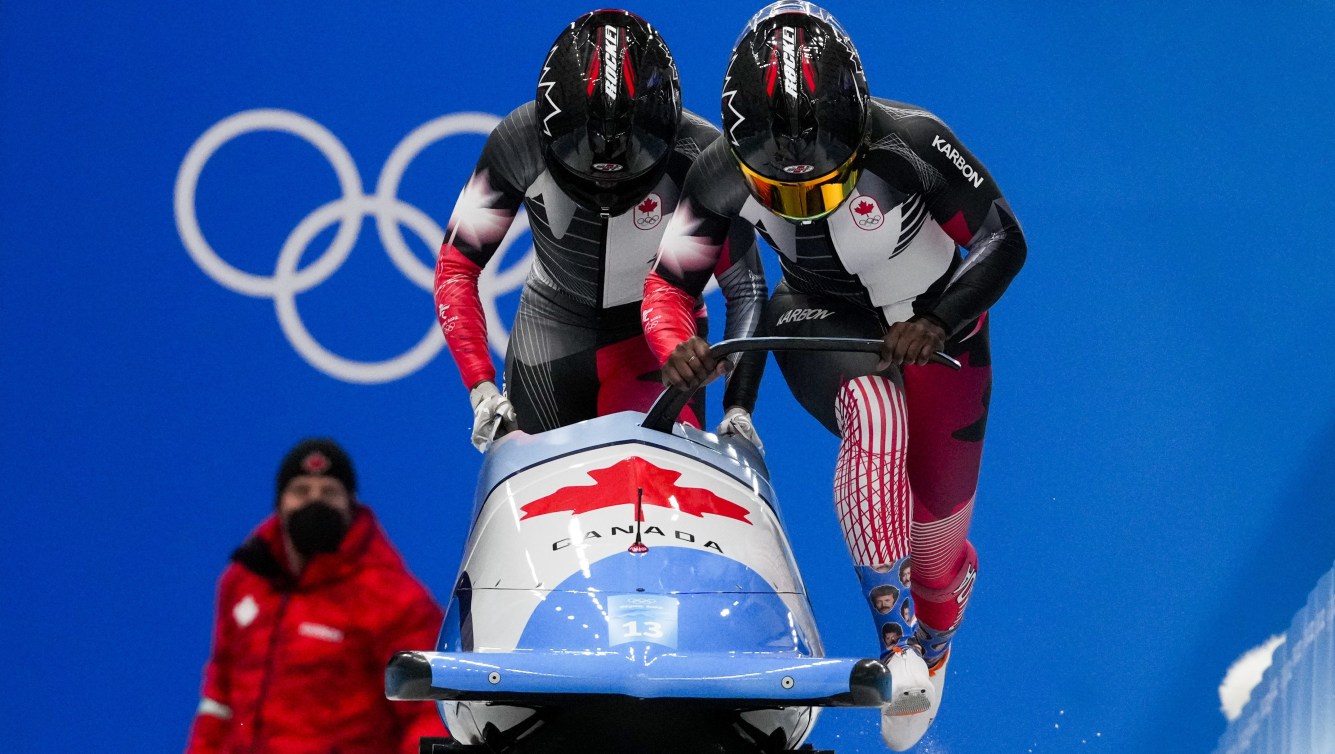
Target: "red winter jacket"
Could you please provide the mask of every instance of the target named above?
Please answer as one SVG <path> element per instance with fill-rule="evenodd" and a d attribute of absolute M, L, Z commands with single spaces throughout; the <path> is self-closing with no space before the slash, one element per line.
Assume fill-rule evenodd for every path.
<path fill-rule="evenodd" d="M 447 736 L 433 702 L 389 702 L 384 693 L 384 668 L 396 650 L 433 650 L 443 614 L 424 587 L 410 574 L 369 510 L 361 505 L 338 552 L 314 556 L 296 580 L 288 572 L 277 516 L 269 517 L 234 554 L 221 578 L 212 654 L 205 668 L 202 699 L 190 736 L 187 754 L 416 754 L 418 736 Z"/>

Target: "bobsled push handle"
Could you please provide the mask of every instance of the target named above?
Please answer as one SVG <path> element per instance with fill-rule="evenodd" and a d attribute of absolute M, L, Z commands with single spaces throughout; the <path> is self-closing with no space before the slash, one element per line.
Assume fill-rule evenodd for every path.
<path fill-rule="evenodd" d="M 709 353 L 716 359 L 721 359 L 732 354 L 744 352 L 794 350 L 817 351 L 860 352 L 879 354 L 883 343 L 882 339 L 796 337 L 779 337 L 767 336 L 724 340 L 712 346 Z M 641 427 L 670 433 L 677 417 L 695 392 L 668 387 L 652 405 Z M 961 369 L 961 363 L 943 352 L 935 352 L 929 360 L 956 370 Z"/>

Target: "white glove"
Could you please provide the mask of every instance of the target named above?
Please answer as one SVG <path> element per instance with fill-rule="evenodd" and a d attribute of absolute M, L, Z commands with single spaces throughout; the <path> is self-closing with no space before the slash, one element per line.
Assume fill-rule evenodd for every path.
<path fill-rule="evenodd" d="M 716 434 L 738 436 L 745 439 L 754 445 L 757 449 L 763 452 L 763 445 L 754 426 L 751 414 L 742 408 L 738 407 L 732 407 L 726 412 L 725 416 L 716 429 Z"/>
<path fill-rule="evenodd" d="M 493 381 L 483 381 L 471 389 L 469 395 L 474 414 L 471 439 L 474 446 L 484 454 L 492 441 L 517 428 L 517 423 L 514 407 L 505 395 L 500 393 Z"/>

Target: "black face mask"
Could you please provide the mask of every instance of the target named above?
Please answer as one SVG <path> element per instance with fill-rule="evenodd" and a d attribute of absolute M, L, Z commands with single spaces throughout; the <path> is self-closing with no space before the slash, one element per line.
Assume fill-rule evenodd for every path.
<path fill-rule="evenodd" d="M 341 512 L 326 502 L 317 500 L 311 502 L 288 516 L 286 522 L 287 532 L 296 550 L 304 557 L 308 559 L 316 554 L 335 552 L 345 536 L 349 525 Z"/>

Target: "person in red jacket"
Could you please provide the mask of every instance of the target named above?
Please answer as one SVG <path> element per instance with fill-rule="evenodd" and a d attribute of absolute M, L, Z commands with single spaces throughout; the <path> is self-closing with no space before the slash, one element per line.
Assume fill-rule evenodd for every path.
<path fill-rule="evenodd" d="M 431 702 L 391 702 L 384 696 L 384 667 L 397 650 L 434 648 L 443 613 L 424 586 L 408 571 L 368 507 L 357 501 L 355 472 L 348 454 L 330 439 L 308 439 L 295 446 L 282 462 L 277 477 L 276 509 L 232 555 L 232 561 L 220 578 L 212 651 L 204 670 L 203 691 L 186 750 L 188 754 L 416 754 L 419 738 L 448 736 Z"/>

